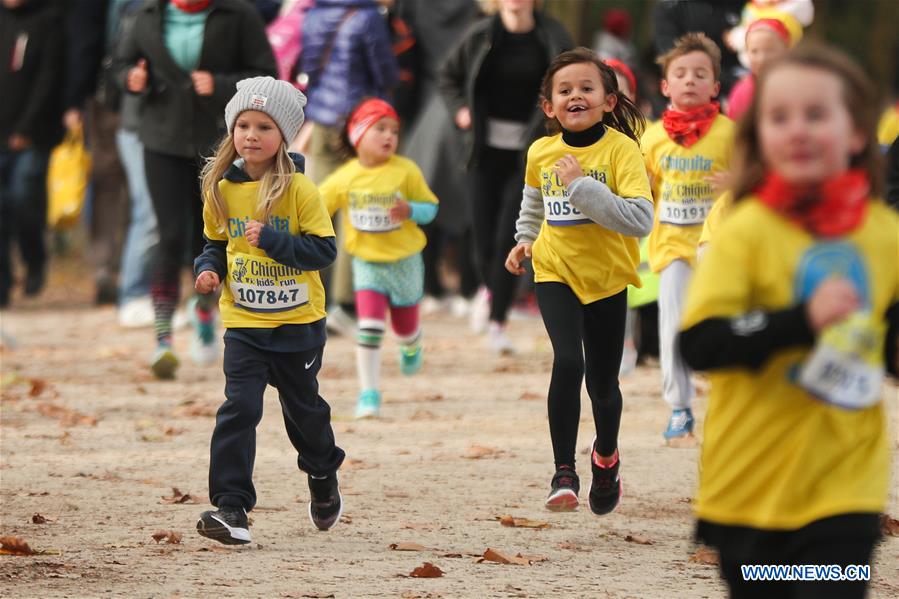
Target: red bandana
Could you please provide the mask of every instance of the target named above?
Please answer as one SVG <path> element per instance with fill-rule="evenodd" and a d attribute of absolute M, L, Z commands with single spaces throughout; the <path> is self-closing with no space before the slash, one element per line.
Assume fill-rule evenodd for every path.
<path fill-rule="evenodd" d="M 862 222 L 866 213 L 870 188 L 868 178 L 865 172 L 859 169 L 854 169 L 826 181 L 822 185 L 809 188 L 796 188 L 771 171 L 756 190 L 757 197 L 766 205 L 817 237 L 837 237 L 849 233 L 857 228 Z"/>
<path fill-rule="evenodd" d="M 187 13 L 198 13 L 208 8 L 212 0 L 201 0 L 194 3 L 190 3 L 185 0 L 171 0 L 172 4 L 181 11 Z"/>
<path fill-rule="evenodd" d="M 672 109 L 667 109 L 662 116 L 663 125 L 670 139 L 679 145 L 689 148 L 708 132 L 715 118 L 719 113 L 719 105 L 716 101 L 686 112 L 679 111 Z"/>
<path fill-rule="evenodd" d="M 347 123 L 347 131 L 349 140 L 353 147 L 357 147 L 362 138 L 369 128 L 382 118 L 388 117 L 398 121 L 400 120 L 395 110 L 390 104 L 383 100 L 376 98 L 372 98 L 359 105 L 350 116 Z"/>

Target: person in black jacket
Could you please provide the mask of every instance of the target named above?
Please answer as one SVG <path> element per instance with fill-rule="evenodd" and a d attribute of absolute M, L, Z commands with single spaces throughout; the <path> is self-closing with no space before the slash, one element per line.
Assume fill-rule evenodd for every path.
<path fill-rule="evenodd" d="M 572 39 L 560 22 L 534 10 L 534 0 L 501 0 L 499 14 L 476 22 L 446 59 L 441 70 L 439 88 L 458 128 L 469 131 L 469 194 L 472 210 L 472 227 L 476 262 L 484 286 L 472 311 L 472 329 L 481 333 L 487 324 L 489 349 L 498 354 L 510 353 L 515 350 L 505 333 L 505 324 L 517 280 L 504 267 L 506 253 L 515 246 L 515 224 L 519 211 L 524 177 L 525 153 L 531 142 L 542 135 L 543 113 L 537 108 L 540 84 L 547 67 L 556 55 L 574 46 Z M 489 316 L 484 312 L 489 300 Z"/>
<path fill-rule="evenodd" d="M 35 295 L 42 289 L 45 278 L 47 252 L 44 241 L 47 203 L 46 176 L 50 151 L 62 138 L 61 109 L 59 103 L 59 83 L 62 73 L 62 50 L 58 33 L 62 20 L 58 7 L 49 0 L 2 0 L 0 7 L 0 54 L 4 63 L 0 73 L 0 87 L 3 91 L 0 103 L 0 308 L 8 306 L 13 283 L 11 253 L 12 240 L 16 240 L 27 269 L 24 290 L 26 295 Z"/>
<path fill-rule="evenodd" d="M 227 102 L 234 94 L 237 81 L 259 75 L 276 76 L 276 63 L 265 34 L 263 23 L 253 5 L 243 0 L 156 0 L 147 2 L 138 9 L 134 24 L 118 49 L 116 75 L 122 88 L 141 97 L 139 135 L 143 144 L 146 176 L 158 223 L 160 241 L 151 280 L 151 294 L 154 306 L 158 347 L 150 367 L 157 378 L 173 378 L 179 362 L 172 350 L 172 318 L 179 296 L 179 280 L 186 244 L 191 242 L 192 256 L 198 255 L 203 248 L 201 203 L 198 181 L 202 157 L 213 154 L 213 146 L 226 130 L 221 115 Z M 190 354 L 197 363 L 209 363 L 217 357 L 213 312 L 214 298 L 200 295 L 191 314 L 197 334 Z"/>

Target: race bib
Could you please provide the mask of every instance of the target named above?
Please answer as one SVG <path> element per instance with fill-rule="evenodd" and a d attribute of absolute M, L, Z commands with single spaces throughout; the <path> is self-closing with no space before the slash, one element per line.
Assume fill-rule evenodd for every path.
<path fill-rule="evenodd" d="M 396 204 L 397 200 L 403 199 L 400 192 L 389 194 L 381 194 L 368 191 L 350 191 L 348 204 L 350 224 L 358 231 L 373 233 L 383 233 L 399 229 L 402 223 L 391 218 L 390 211 Z"/>
<path fill-rule="evenodd" d="M 662 187 L 659 205 L 659 222 L 680 226 L 702 225 L 710 212 L 715 200 L 713 189 L 710 184 L 704 182 L 694 183 L 674 183 L 666 182 Z"/>
<path fill-rule="evenodd" d="M 826 402 L 842 408 L 853 410 L 863 409 L 877 404 L 881 399 L 881 387 L 884 376 L 883 351 L 886 327 L 883 323 L 874 321 L 870 313 L 858 312 L 842 322 L 830 327 L 822 333 L 809 357 L 800 368 L 798 382 L 809 393 Z"/>
<path fill-rule="evenodd" d="M 544 205 L 544 213 L 547 224 L 555 226 L 566 226 L 592 223 L 593 221 L 588 218 L 569 202 L 570 191 L 563 185 L 558 175 L 550 169 L 542 169 L 541 174 L 541 188 Z M 607 185 L 607 167 L 603 166 L 598 168 L 584 168 L 584 174 Z"/>
<path fill-rule="evenodd" d="M 309 301 L 308 285 L 304 281 L 304 274 L 301 270 L 281 264 L 267 257 L 256 256 L 237 252 L 232 259 L 228 283 L 235 305 L 243 309 L 254 312 L 278 312 L 291 310 L 304 305 Z"/>

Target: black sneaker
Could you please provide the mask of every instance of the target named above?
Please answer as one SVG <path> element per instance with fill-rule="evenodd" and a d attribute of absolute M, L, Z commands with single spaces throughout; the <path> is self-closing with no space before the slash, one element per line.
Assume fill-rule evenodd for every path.
<path fill-rule="evenodd" d="M 580 486 L 578 476 L 572 467 L 563 464 L 554 475 L 551 482 L 551 491 L 545 502 L 545 507 L 551 511 L 562 512 L 574 511 L 579 507 L 578 494 Z"/>
<path fill-rule="evenodd" d="M 315 478 L 308 475 L 308 481 L 311 497 L 309 505 L 309 515 L 312 522 L 319 530 L 326 531 L 333 527 L 339 520 L 343 507 L 342 500 L 339 490 L 336 472 L 324 478 Z"/>
<path fill-rule="evenodd" d="M 251 539 L 248 527 L 248 519 L 244 509 L 230 506 L 222 506 L 218 510 L 203 512 L 197 523 L 197 530 L 200 535 L 229 545 L 250 543 Z"/>
<path fill-rule="evenodd" d="M 616 456 L 616 462 L 610 466 L 598 466 L 598 455 L 594 446 L 591 456 L 591 463 L 593 478 L 589 495 L 589 502 L 591 510 L 598 515 L 604 515 L 613 511 L 619 503 L 622 493 L 622 484 L 619 476 L 620 458 Z"/>

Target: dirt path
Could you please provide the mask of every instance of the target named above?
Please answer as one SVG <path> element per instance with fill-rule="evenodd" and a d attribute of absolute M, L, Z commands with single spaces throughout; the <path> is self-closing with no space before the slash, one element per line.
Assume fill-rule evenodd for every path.
<path fill-rule="evenodd" d="M 185 363 L 176 382 L 151 381 L 145 367 L 151 335 L 147 330 L 125 331 L 116 327 L 114 310 L 90 308 L 82 291 L 72 302 L 74 275 L 57 274 L 45 298 L 3 314 L 2 329 L 18 341 L 17 349 L 2 349 L 2 452 L 0 464 L 0 534 L 20 537 L 45 554 L 26 557 L 0 556 L 0 595 L 7 597 L 121 596 L 128 597 L 548 597 L 718 597 L 724 594 L 715 566 L 692 562 L 690 498 L 695 486 L 697 449 L 662 448 L 660 432 L 666 419 L 656 368 L 642 368 L 621 383 L 625 399 L 621 443 L 625 496 L 618 512 L 600 519 L 588 511 L 561 515 L 541 510 L 552 467 L 544 399 L 552 356 L 540 321 L 513 321 L 511 331 L 522 353 L 515 359 L 492 360 L 463 322 L 445 316 L 425 319 L 426 361 L 421 376 L 401 379 L 392 342 L 387 345 L 382 420 L 357 422 L 351 419 L 355 398 L 354 348 L 350 339 L 333 338 L 326 347 L 321 392 L 332 406 L 338 440 L 349 456 L 340 478 L 346 505 L 344 521 L 329 533 L 316 532 L 305 514 L 308 492 L 283 429 L 275 393 L 266 395 L 266 412 L 259 430 L 255 479 L 260 505 L 252 515 L 254 544 L 236 549 L 221 547 L 195 534 L 195 517 L 205 508 L 209 440 L 224 381 L 219 365 L 204 369 Z M 888 537 L 876 554 L 872 598 L 899 597 L 899 537 Z M 519 553 L 541 559 L 527 566 L 475 562 L 488 547 L 512 557 Z M 504 515 L 543 521 L 548 528 L 506 528 L 495 518 Z M 592 434 L 585 402 L 579 441 L 582 464 Z M 427 561 L 445 573 L 434 579 L 404 577 Z M 183 534 L 180 544 L 156 543 L 151 537 L 160 530 Z M 895 439 L 898 394 L 894 386 L 886 391 Z M 164 503 L 175 487 L 199 503 Z M 424 551 L 392 551 L 394 543 L 417 543 Z M 175 341 L 186 357 L 187 335 L 184 330 Z M 889 511 L 899 513 L 895 489 Z M 32 523 L 34 513 L 49 519 L 43 524 Z"/>

